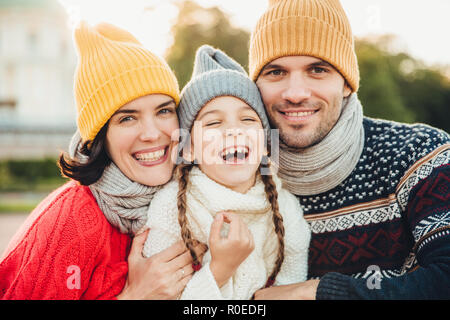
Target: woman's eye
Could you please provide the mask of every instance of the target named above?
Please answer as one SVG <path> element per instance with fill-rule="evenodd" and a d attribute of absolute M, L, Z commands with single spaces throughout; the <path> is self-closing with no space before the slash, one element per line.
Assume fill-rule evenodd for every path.
<path fill-rule="evenodd" d="M 159 109 L 158 114 L 164 114 L 162 115 L 166 114 L 169 114 L 174 112 L 175 111 L 169 108 L 164 108 L 160 110 Z"/>
<path fill-rule="evenodd" d="M 133 120 L 134 118 L 131 116 L 126 116 L 121 118 L 120 117 L 119 123 L 122 123 Z"/>
<path fill-rule="evenodd" d="M 243 118 L 242 121 L 251 122 L 256 122 L 257 120 L 253 118 Z"/>

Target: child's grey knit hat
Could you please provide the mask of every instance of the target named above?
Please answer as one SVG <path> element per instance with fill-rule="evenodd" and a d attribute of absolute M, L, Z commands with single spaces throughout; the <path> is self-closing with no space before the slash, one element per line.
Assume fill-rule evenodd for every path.
<path fill-rule="evenodd" d="M 246 72 L 238 63 L 223 52 L 208 45 L 203 45 L 197 50 L 192 78 L 182 90 L 180 103 L 177 111 L 180 123 L 180 129 L 184 129 L 190 131 L 197 115 L 201 108 L 214 98 L 221 96 L 233 96 L 242 100 L 255 110 L 259 117 L 265 130 L 266 136 L 270 128 L 263 103 L 258 89 L 256 85 L 248 76 Z"/>

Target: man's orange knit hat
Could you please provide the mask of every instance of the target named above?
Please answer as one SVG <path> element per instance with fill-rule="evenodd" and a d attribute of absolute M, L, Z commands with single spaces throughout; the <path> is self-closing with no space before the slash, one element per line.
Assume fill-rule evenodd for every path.
<path fill-rule="evenodd" d="M 74 92 L 78 114 L 77 121 L 78 128 L 83 142 L 94 139 L 97 134 L 115 112 L 123 105 L 137 98 L 150 94 L 165 94 L 173 98 L 178 106 L 179 100 L 179 84 L 174 74 L 166 62 L 142 46 L 136 38 L 126 31 L 110 24 L 102 23 L 92 27 L 83 21 L 74 30 L 74 39 L 79 58 L 74 81 Z"/>
<path fill-rule="evenodd" d="M 359 85 L 359 71 L 350 24 L 339 0 L 269 0 L 269 7 L 259 20 L 251 36 L 249 60 L 249 75 L 255 81 L 263 67 L 270 62 L 281 57 L 299 55 L 312 56 L 323 60 L 334 66 L 342 75 L 350 86 L 353 92 L 357 92 Z"/>

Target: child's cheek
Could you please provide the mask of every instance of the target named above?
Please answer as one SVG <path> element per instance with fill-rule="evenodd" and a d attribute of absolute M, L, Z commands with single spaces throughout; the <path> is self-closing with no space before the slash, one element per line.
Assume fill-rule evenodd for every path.
<path fill-rule="evenodd" d="M 219 158 L 219 152 L 224 149 L 222 133 L 218 130 L 209 130 L 204 132 L 203 137 L 201 141 L 201 148 L 197 148 L 202 150 L 202 159 L 205 163 L 209 165 L 218 163 L 220 159 Z"/>

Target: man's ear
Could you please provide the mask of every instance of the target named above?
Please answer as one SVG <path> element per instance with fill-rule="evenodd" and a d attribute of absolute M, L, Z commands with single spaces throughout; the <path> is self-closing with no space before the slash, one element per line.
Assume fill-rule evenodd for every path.
<path fill-rule="evenodd" d="M 344 91 L 343 89 L 344 97 L 346 98 L 352 93 L 352 89 L 351 88 L 347 82 L 348 81 L 345 81 L 344 86 Z"/>

